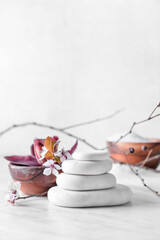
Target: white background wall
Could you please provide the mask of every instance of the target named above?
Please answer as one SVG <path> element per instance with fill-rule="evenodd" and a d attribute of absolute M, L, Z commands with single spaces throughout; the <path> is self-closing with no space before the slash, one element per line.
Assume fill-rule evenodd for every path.
<path fill-rule="evenodd" d="M 63 0 L 0 0 L 0 127 L 0 131 L 14 123 L 19 123 L 29 121 L 35 121 L 61 127 L 75 123 L 92 119 L 110 114 L 116 110 L 125 107 L 124 111 L 112 120 L 72 130 L 72 132 L 82 137 L 86 137 L 89 141 L 99 147 L 103 147 L 107 137 L 120 131 L 127 131 L 133 121 L 145 118 L 160 100 L 160 0 L 83 0 L 79 1 Z M 28 127 L 12 131 L 0 138 L 0 154 L 26 154 L 29 150 L 29 145 L 35 137 L 43 137 L 57 133 L 49 130 L 33 127 Z M 160 137 L 160 119 L 156 119 L 151 123 L 147 123 L 135 130 L 146 136 Z M 63 139 L 65 145 L 73 144 L 73 139 L 60 135 Z M 80 149 L 84 146 L 80 144 Z"/>

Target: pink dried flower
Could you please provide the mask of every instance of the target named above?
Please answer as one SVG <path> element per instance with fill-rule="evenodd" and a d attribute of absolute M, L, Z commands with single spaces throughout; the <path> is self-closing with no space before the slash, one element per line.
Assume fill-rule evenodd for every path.
<path fill-rule="evenodd" d="M 10 191 L 6 196 L 6 198 L 7 202 L 11 204 L 11 205 L 15 205 L 16 203 L 16 201 L 19 197 L 20 186 L 21 186 L 20 182 L 17 182 L 13 183 L 15 182 L 10 182 L 9 185 L 9 191 Z"/>
<path fill-rule="evenodd" d="M 60 173 L 56 170 L 61 170 L 61 168 L 57 163 L 56 165 L 56 161 L 50 160 L 48 160 L 42 165 L 46 167 L 45 168 L 43 172 L 44 175 L 49 176 L 50 174 L 54 174 L 56 176 Z"/>
<path fill-rule="evenodd" d="M 71 159 L 71 153 L 70 155 L 69 151 L 65 151 L 63 148 L 62 150 L 56 153 L 55 156 L 59 157 L 61 162 L 65 161 L 63 160 Z"/>
<path fill-rule="evenodd" d="M 51 160 L 55 161 L 60 165 L 64 160 L 72 158 L 71 157 L 71 156 L 76 149 L 78 144 L 78 141 L 74 144 L 70 150 L 66 151 L 63 149 L 60 151 L 58 151 L 59 139 L 57 136 L 49 137 L 49 136 L 45 139 L 35 139 L 34 142 L 34 147 L 32 143 L 31 148 L 31 154 L 33 155 L 23 156 L 14 155 L 12 156 L 5 156 L 4 158 L 9 161 L 13 164 L 29 166 L 42 166 L 47 160 Z"/>

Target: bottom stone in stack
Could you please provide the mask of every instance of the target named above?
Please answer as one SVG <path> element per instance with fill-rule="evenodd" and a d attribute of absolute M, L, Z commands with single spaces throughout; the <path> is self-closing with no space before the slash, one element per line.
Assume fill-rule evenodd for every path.
<path fill-rule="evenodd" d="M 48 192 L 48 200 L 56 205 L 64 207 L 90 207 L 111 206 L 125 204 L 131 200 L 132 194 L 131 190 L 126 186 L 118 184 L 117 183 L 116 187 L 109 189 L 100 190 L 82 191 L 76 191 L 66 190 L 59 187 L 52 187 Z"/>

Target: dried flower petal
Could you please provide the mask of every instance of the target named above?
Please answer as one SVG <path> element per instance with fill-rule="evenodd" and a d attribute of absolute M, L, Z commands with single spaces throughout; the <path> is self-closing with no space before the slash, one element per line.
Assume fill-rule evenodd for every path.
<path fill-rule="evenodd" d="M 9 193 L 11 194 L 7 194 L 5 198 L 7 201 L 9 203 L 14 206 L 15 206 L 16 202 L 16 201 L 18 198 L 16 194 L 15 194 Z"/>
<path fill-rule="evenodd" d="M 46 162 L 42 165 L 46 167 L 43 172 L 44 175 L 49 176 L 51 173 L 55 175 L 56 176 L 60 173 L 56 170 L 61 170 L 61 168 L 58 164 L 57 165 L 55 161 L 51 160 L 47 160 L 47 162 Z"/>
<path fill-rule="evenodd" d="M 34 145 L 33 143 L 30 148 L 32 156 L 34 156 L 35 158 Z"/>
<path fill-rule="evenodd" d="M 43 172 L 44 175 L 49 176 L 52 172 L 51 168 L 45 168 Z"/>
<path fill-rule="evenodd" d="M 78 139 L 75 144 L 74 144 L 70 150 L 67 151 L 72 155 L 76 149 L 78 145 Z"/>
<path fill-rule="evenodd" d="M 61 168 L 58 164 L 54 164 L 54 165 L 57 170 L 61 170 Z"/>
<path fill-rule="evenodd" d="M 58 136 L 54 136 L 49 138 L 51 139 L 51 140 L 56 142 L 60 139 L 59 138 Z"/>
<path fill-rule="evenodd" d="M 57 177 L 59 173 L 54 167 L 52 170 L 52 173 Z"/>
<path fill-rule="evenodd" d="M 52 153 L 48 151 L 45 155 L 45 158 L 49 160 L 52 159 L 54 159 L 54 157 L 53 153 Z"/>
<path fill-rule="evenodd" d="M 21 184 L 18 180 L 17 182 L 9 181 L 8 186 L 9 189 L 12 193 L 14 191 L 19 192 L 20 190 Z"/>
<path fill-rule="evenodd" d="M 42 139 L 35 139 L 34 142 L 34 152 L 38 161 L 41 163 L 42 163 L 40 159 L 41 159 L 41 156 L 42 148 L 44 145 L 44 140 Z"/>
<path fill-rule="evenodd" d="M 52 153 L 53 153 L 53 149 L 54 143 L 51 139 L 50 137 L 47 137 L 45 140 L 44 144 L 45 146 L 48 150 L 49 151 Z"/>
<path fill-rule="evenodd" d="M 54 164 L 54 161 L 52 160 L 47 160 L 43 165 L 43 166 L 48 167 L 49 167 Z"/>
<path fill-rule="evenodd" d="M 31 166 L 39 166 L 41 165 L 37 160 L 35 157 L 30 155 L 26 156 L 12 155 L 14 156 L 5 156 L 4 158 L 14 164 L 22 165 Z"/>
<path fill-rule="evenodd" d="M 61 162 L 61 161 L 59 156 L 55 156 L 54 154 L 54 158 L 55 160 L 59 165 Z"/>
<path fill-rule="evenodd" d="M 44 144 L 46 148 L 47 148 L 49 152 L 53 153 L 57 151 L 58 150 L 58 146 L 59 142 L 58 139 L 60 139 L 56 136 L 50 137 L 49 136 L 45 139 Z"/>
<path fill-rule="evenodd" d="M 13 181 L 9 182 L 9 190 L 10 192 L 6 195 L 5 199 L 8 200 L 6 201 L 12 205 L 15 205 L 16 201 L 19 197 L 20 186 L 21 186 L 20 182 L 11 182 Z"/>

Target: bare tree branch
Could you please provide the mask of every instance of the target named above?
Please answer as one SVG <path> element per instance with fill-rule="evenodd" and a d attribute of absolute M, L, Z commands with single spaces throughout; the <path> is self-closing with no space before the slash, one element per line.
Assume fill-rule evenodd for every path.
<path fill-rule="evenodd" d="M 112 114 L 105 117 L 99 118 L 85 122 L 83 122 L 75 124 L 62 128 L 60 129 L 63 130 L 64 130 L 73 128 L 82 126 L 91 124 L 97 122 L 106 120 L 110 119 L 114 117 L 118 114 L 124 110 L 124 108 L 123 108 L 119 110 L 118 110 Z"/>
<path fill-rule="evenodd" d="M 25 199 L 33 197 L 41 197 L 46 195 L 48 193 L 46 192 L 45 192 L 41 194 L 34 194 L 25 196 L 21 197 L 23 196 L 17 198 L 16 201 L 18 200 Z"/>
<path fill-rule="evenodd" d="M 153 116 L 154 113 L 157 109 L 158 108 L 160 107 L 160 102 L 153 110 L 149 116 L 150 117 L 148 117 L 145 119 L 137 122 L 133 122 L 132 126 L 131 127 L 127 133 L 121 136 L 120 137 L 117 141 L 116 139 L 116 143 L 119 142 L 119 141 L 127 136 L 132 133 L 133 129 L 135 126 L 151 120 L 159 116 L 160 116 L 160 113 Z"/>
<path fill-rule="evenodd" d="M 149 190 L 155 194 L 159 197 L 160 197 L 160 196 L 159 192 L 155 190 L 146 184 L 145 179 L 144 181 L 144 177 L 143 179 L 139 173 L 139 169 L 137 167 L 136 171 L 134 168 L 129 162 L 127 155 L 126 155 L 124 151 L 123 153 L 127 161 L 129 167 L 132 172 L 139 178 L 143 185 L 145 187 Z"/>
<path fill-rule="evenodd" d="M 118 110 L 114 113 L 108 116 L 102 118 L 98 118 L 93 120 L 75 124 L 62 128 L 60 128 L 53 126 L 35 122 L 28 122 L 17 124 L 15 124 L 7 128 L 0 132 L 0 137 L 7 133 L 8 132 L 16 128 L 29 126 L 33 126 L 42 127 L 57 131 L 62 133 L 68 136 L 79 140 L 80 141 L 93 149 L 98 150 L 103 150 L 107 148 L 105 147 L 100 149 L 95 146 L 94 146 L 85 139 L 77 136 L 65 130 L 69 129 L 82 126 L 91 124 L 97 122 L 109 119 L 115 116 L 123 110 L 123 109 L 120 110 Z M 160 113 L 155 115 L 153 115 L 157 109 L 159 106 L 160 108 L 160 102 L 153 110 L 149 116 L 149 117 L 143 120 L 137 122 L 133 122 L 133 123 L 129 131 L 118 139 L 115 143 L 119 142 L 123 137 L 124 139 L 127 135 L 131 134 L 135 126 L 151 120 L 159 116 L 160 116 Z M 144 186 L 159 197 L 160 197 L 160 194 L 156 191 L 146 184 L 144 180 L 139 173 L 139 169 L 137 169 L 135 170 L 133 166 L 130 164 L 129 163 L 127 155 L 124 152 L 124 154 L 126 157 L 129 167 L 134 174 L 140 179 Z M 149 151 L 148 155 L 145 160 L 138 164 L 138 167 L 142 167 L 146 169 L 148 169 L 150 168 L 145 167 L 144 164 L 151 161 L 159 158 L 159 155 L 153 156 L 155 157 L 150 157 L 151 153 L 151 151 Z M 20 197 L 17 199 L 23 199 L 31 197 L 36 195 L 30 195 L 32 196 Z M 150 169 L 156 172 L 160 172 L 159 170 L 154 169 Z"/>
<path fill-rule="evenodd" d="M 53 126 L 40 123 L 34 122 L 25 122 L 27 123 L 15 124 L 13 125 L 0 132 L 0 137 L 6 133 L 16 128 L 29 126 L 33 126 L 42 127 L 57 131 L 62 133 L 70 137 L 77 139 L 90 147 L 96 150 L 100 150 L 98 148 L 94 146 L 86 140 L 77 136 L 66 131 L 60 128 L 55 127 Z"/>

